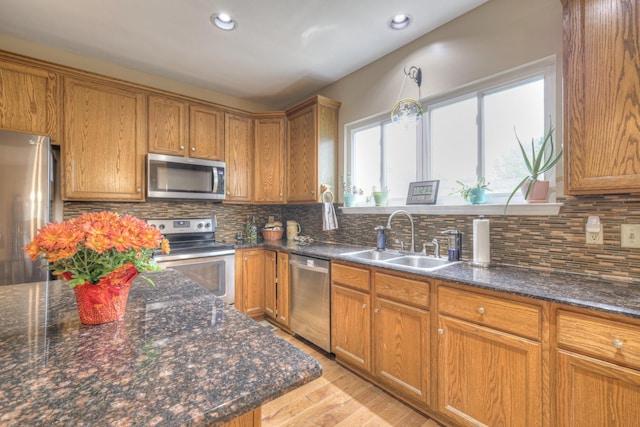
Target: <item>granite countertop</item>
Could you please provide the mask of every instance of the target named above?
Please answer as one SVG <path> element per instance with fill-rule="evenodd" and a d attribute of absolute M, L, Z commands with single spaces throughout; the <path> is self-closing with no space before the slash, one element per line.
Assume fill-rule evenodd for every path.
<path fill-rule="evenodd" d="M 94 326 L 80 325 L 73 295 L 66 282 L 58 281 L 0 287 L 0 313 L 2 324 L 0 337 L 0 425 L 156 425 L 169 426 L 222 424 L 320 376 L 323 369 L 317 361 L 231 307 L 225 305 L 177 271 L 168 270 L 160 273 L 146 273 L 157 285 L 153 287 L 140 277 L 136 278 L 129 296 L 126 316 L 120 321 Z"/>
<path fill-rule="evenodd" d="M 562 273 L 539 269 L 502 265 L 493 265 L 489 268 L 475 267 L 466 262 L 456 264 L 431 272 L 420 271 L 402 266 L 352 258 L 344 255 L 345 253 L 374 248 L 367 247 L 316 242 L 309 245 L 301 245 L 284 240 L 263 242 L 258 246 L 328 259 L 339 260 L 418 275 L 500 292 L 601 311 L 640 319 L 640 284 L 614 279 L 608 279 L 578 274 Z"/>

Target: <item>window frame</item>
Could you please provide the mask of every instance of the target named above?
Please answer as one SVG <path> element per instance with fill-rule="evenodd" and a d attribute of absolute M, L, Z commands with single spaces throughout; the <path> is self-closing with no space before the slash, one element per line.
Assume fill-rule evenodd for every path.
<path fill-rule="evenodd" d="M 425 124 L 432 108 L 461 100 L 476 97 L 478 104 L 478 120 L 482 123 L 482 105 L 484 95 L 518 86 L 542 77 L 544 82 L 544 100 L 545 130 L 549 125 L 550 116 L 554 123 L 556 148 L 562 147 L 562 123 L 557 119 L 556 59 L 553 55 L 465 85 L 455 89 L 420 100 L 425 112 L 425 117 L 416 128 L 418 140 L 416 154 L 417 181 L 429 179 L 431 172 L 427 158 L 431 147 L 429 123 Z M 355 132 L 377 126 L 381 127 L 381 136 L 384 124 L 390 121 L 389 112 L 385 112 L 345 125 L 345 174 L 350 174 L 354 169 L 353 146 Z M 544 176 L 550 181 L 550 190 L 549 203 L 543 204 L 527 205 L 519 195 L 512 200 L 509 206 L 510 214 L 521 214 L 528 211 L 548 211 L 558 213 L 560 204 L 556 203 L 556 191 L 561 190 L 561 185 L 556 184 L 557 168 L 561 163 Z M 453 211 L 459 213 L 464 201 L 446 197 L 443 193 L 432 209 L 450 211 L 445 208 L 451 206 Z M 478 176 L 484 176 L 484 162 L 481 162 L 485 145 L 483 128 L 480 124 L 477 128 L 478 158 L 475 163 L 482 169 L 477 171 Z M 492 206 L 499 206 L 502 214 L 509 194 L 492 194 Z M 395 207 L 400 206 L 406 207 L 404 200 L 392 199 Z M 532 208 L 513 209 L 512 205 Z M 474 205 L 475 214 L 479 205 Z M 348 211 L 353 209 L 362 210 L 358 208 L 347 208 Z M 490 209 L 491 213 L 499 209 Z M 435 208 L 442 205 L 444 208 Z M 549 209 L 544 208 L 545 204 Z M 541 210 L 539 205 L 543 205 Z"/>

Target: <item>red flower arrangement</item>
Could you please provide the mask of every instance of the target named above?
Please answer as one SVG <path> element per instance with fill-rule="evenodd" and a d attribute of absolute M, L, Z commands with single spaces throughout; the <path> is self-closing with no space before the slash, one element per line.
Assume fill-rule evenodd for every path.
<path fill-rule="evenodd" d="M 135 217 L 106 211 L 98 213 L 86 213 L 78 217 L 59 223 L 50 223 L 41 228 L 31 242 L 23 248 L 33 261 L 43 256 L 49 263 L 48 267 L 53 273 L 68 280 L 71 288 L 87 283 L 99 284 L 102 278 L 115 271 L 119 272 L 134 267 L 138 272 L 160 270 L 152 256 L 154 249 L 161 248 L 163 253 L 170 253 L 169 243 L 156 228 Z M 145 278 L 152 284 L 152 280 Z"/>

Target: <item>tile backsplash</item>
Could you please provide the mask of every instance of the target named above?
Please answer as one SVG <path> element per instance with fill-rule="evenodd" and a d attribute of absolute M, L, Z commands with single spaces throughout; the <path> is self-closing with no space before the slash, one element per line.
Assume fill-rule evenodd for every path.
<path fill-rule="evenodd" d="M 620 243 L 620 224 L 640 224 L 640 196 L 632 195 L 594 196 L 566 197 L 559 200 L 563 205 L 558 216 L 512 216 L 492 215 L 486 216 L 491 222 L 491 258 L 492 262 L 632 280 L 640 282 L 640 249 L 621 248 Z M 236 232 L 243 230 L 247 215 L 256 215 L 258 225 L 265 223 L 270 215 L 281 221 L 296 220 L 301 224 L 302 233 L 320 241 L 356 244 L 374 247 L 376 242 L 375 225 L 386 225 L 388 214 L 344 215 L 338 205 L 335 205 L 339 228 L 332 231 L 322 231 L 322 204 L 288 205 L 238 205 L 207 202 L 152 202 L 142 203 L 104 203 L 64 202 L 64 218 L 72 217 L 86 211 L 111 210 L 122 213 L 129 213 L 144 219 L 176 217 L 195 218 L 217 215 L 218 221 L 217 240 L 234 241 Z M 477 216 L 469 215 L 414 215 L 417 248 L 437 237 L 441 244 L 441 253 L 446 255 L 447 239 L 441 232 L 448 229 L 457 229 L 463 232 L 463 259 L 472 259 L 472 220 Z M 598 215 L 603 223 L 604 245 L 587 245 L 585 241 L 585 223 L 589 215 Z M 395 216 L 387 239 L 388 247 L 397 248 L 396 240 L 410 241 L 409 222 L 404 216 Z"/>

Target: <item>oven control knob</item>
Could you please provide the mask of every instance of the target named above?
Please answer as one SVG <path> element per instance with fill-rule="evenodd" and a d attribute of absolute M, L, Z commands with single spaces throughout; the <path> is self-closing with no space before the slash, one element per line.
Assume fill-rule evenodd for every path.
<path fill-rule="evenodd" d="M 198 229 L 202 229 L 203 227 L 203 223 L 198 223 L 197 226 Z"/>
<path fill-rule="evenodd" d="M 206 222 L 208 223 L 205 223 L 205 228 L 209 228 L 211 227 L 211 223 L 210 222 Z"/>
<path fill-rule="evenodd" d="M 159 224 L 158 227 L 160 230 L 164 230 L 165 229 L 165 225 L 163 224 Z"/>

